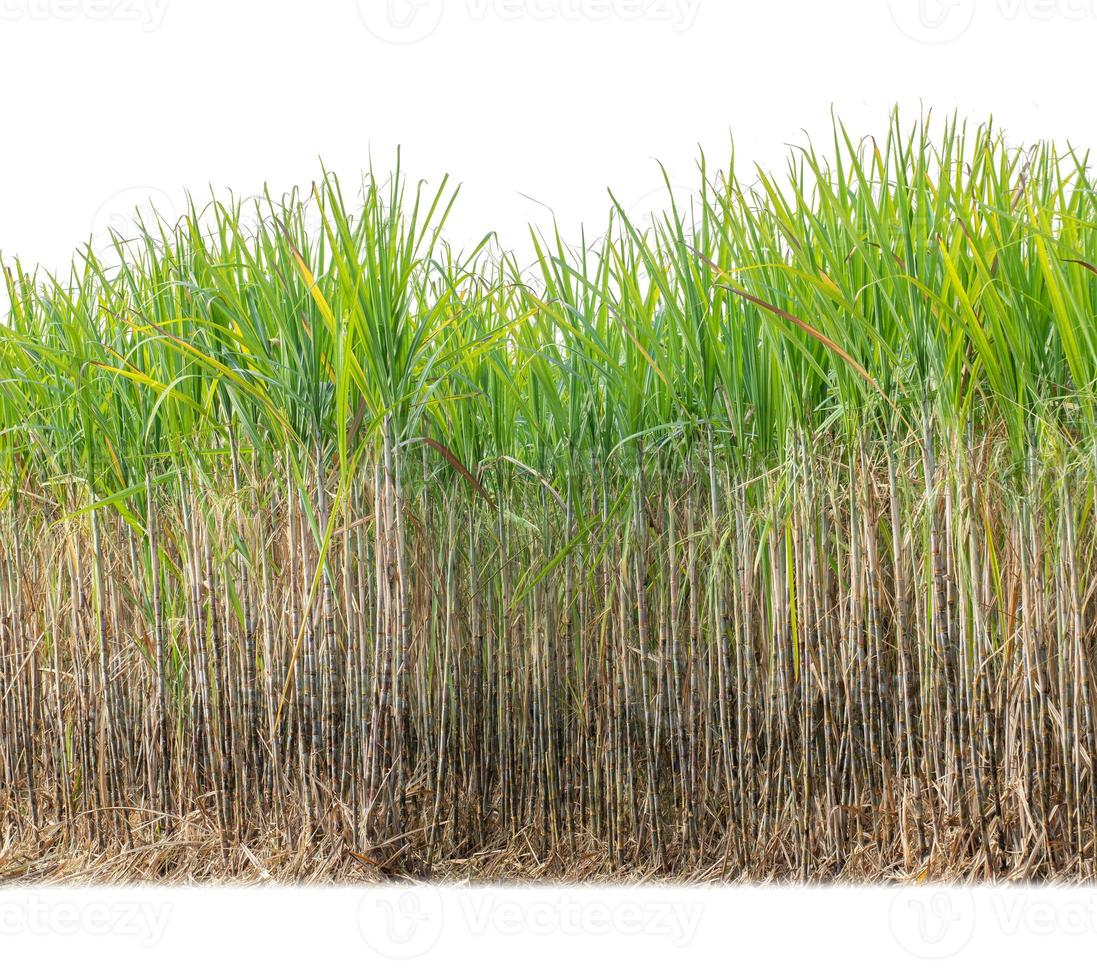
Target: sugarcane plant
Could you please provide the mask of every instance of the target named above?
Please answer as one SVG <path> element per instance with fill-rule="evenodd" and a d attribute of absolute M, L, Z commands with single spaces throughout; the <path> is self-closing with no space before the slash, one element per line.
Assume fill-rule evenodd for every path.
<path fill-rule="evenodd" d="M 796 147 L 783 176 L 700 160 L 696 192 L 642 221 L 613 199 L 598 237 L 531 228 L 527 264 L 491 237 L 458 251 L 443 236 L 457 192 L 370 170 L 351 193 L 329 172 L 306 191 L 190 204 L 180 220 L 143 212 L 134 234 L 81 248 L 63 277 L 8 261 L 0 353 L 0 873 L 176 877 L 447 875 L 595 877 L 638 874 L 725 879 L 1092 878 L 1097 870 L 1095 481 L 1097 448 L 1097 203 L 1085 154 L 1044 143 L 1015 148 L 994 125 L 895 117 L 881 139 L 854 139 L 837 120 L 824 148 Z"/>

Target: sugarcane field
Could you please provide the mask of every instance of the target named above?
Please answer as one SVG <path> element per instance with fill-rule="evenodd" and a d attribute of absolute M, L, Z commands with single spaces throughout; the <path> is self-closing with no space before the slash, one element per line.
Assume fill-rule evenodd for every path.
<path fill-rule="evenodd" d="M 1012 142 L 992 121 L 895 113 L 869 136 L 834 125 L 789 149 L 785 168 L 767 171 L 732 153 L 698 156 L 695 184 L 635 213 L 610 194 L 598 229 L 543 224 L 514 244 L 491 233 L 459 249 L 446 228 L 462 197 L 453 178 L 422 179 L 410 155 L 340 177 L 318 164 L 314 184 L 244 196 L 194 193 L 180 218 L 141 208 L 130 233 L 81 247 L 56 275 L 5 253 L 0 360 L 0 879 L 19 882 L 683 881 L 688 882 L 1087 882 L 1097 874 L 1097 198 L 1087 154 L 1066 145 Z"/>

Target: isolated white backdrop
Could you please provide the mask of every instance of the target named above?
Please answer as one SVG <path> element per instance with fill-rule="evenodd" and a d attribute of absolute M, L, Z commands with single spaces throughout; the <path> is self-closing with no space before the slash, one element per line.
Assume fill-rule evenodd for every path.
<path fill-rule="evenodd" d="M 640 210 L 658 205 L 659 158 L 677 186 L 690 187 L 698 145 L 722 164 L 734 134 L 740 165 L 780 166 L 788 143 L 827 134 L 832 106 L 855 133 L 880 132 L 891 106 L 995 117 L 1018 143 L 1048 136 L 1097 147 L 1092 58 L 1097 42 L 1096 0 L 418 0 L 0 0 L 0 254 L 59 270 L 77 244 L 147 198 L 168 215 L 182 207 L 184 189 L 284 190 L 317 177 L 319 161 L 351 180 L 373 159 L 386 170 L 399 143 L 409 175 L 434 180 L 446 171 L 465 186 L 449 235 L 459 245 L 496 229 L 507 245 L 522 245 L 527 224 L 557 218 L 570 235 L 583 223 L 599 231 L 607 210 L 606 186 Z M 0 892 L 0 957 L 12 977 L 52 962 L 87 977 L 125 973 L 125 962 L 161 976 L 187 975 L 214 965 L 229 971 L 303 974 L 311 966 L 389 972 L 385 953 L 421 953 L 410 966 L 425 976 L 471 963 L 479 974 L 498 968 L 556 977 L 611 970 L 632 976 L 666 974 L 672 967 L 749 973 L 764 964 L 813 975 L 919 974 L 926 956 L 953 971 L 1061 968 L 1097 948 L 1095 893 L 1048 893 L 1005 899 L 928 892 L 722 892 L 601 896 L 584 890 L 513 892 L 469 904 L 449 893 L 399 901 L 348 892 L 95 892 Z M 704 915 L 690 931 L 638 936 L 668 909 L 689 922 L 699 907 Z M 433 904 L 446 910 L 443 933 L 421 915 Z M 413 944 L 384 949 L 394 935 Z"/>
<path fill-rule="evenodd" d="M 1097 32 L 1097 0 L 522 0 L 0 0 L 0 83 L 4 92 L 0 157 L 0 254 L 62 267 L 77 243 L 150 197 L 166 213 L 182 209 L 184 188 L 202 196 L 208 184 L 249 195 L 268 183 L 275 192 L 312 181 L 322 161 L 349 180 L 373 160 L 387 170 L 399 144 L 412 177 L 434 179 L 447 172 L 464 185 L 449 237 L 461 244 L 496 229 L 507 246 L 523 245 L 528 223 L 551 221 L 550 208 L 571 235 L 581 222 L 599 231 L 607 212 L 607 186 L 641 210 L 658 204 L 658 158 L 668 166 L 675 184 L 692 185 L 698 147 L 723 164 L 734 134 L 741 166 L 782 164 L 787 142 L 827 135 L 832 105 L 855 133 L 880 132 L 891 105 L 994 116 L 1019 142 L 1049 136 L 1097 146 L 1091 63 Z"/>

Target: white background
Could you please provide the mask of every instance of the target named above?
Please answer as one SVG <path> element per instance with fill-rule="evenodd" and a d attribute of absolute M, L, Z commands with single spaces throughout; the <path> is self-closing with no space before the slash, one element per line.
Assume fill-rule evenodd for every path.
<path fill-rule="evenodd" d="M 1097 944 L 1097 891 L 985 889 L 967 892 L 918 887 L 877 889 L 443 888 L 251 889 L 0 889 L 0 952 L 5 976 L 205 978 L 346 977 L 525 977 L 552 980 L 697 977 L 911 978 L 1065 976 L 1091 969 Z"/>
<path fill-rule="evenodd" d="M 856 135 L 883 130 L 891 107 L 994 118 L 1018 144 L 1049 136 L 1084 147 L 1097 145 L 1093 60 L 1097 44 L 1097 0 L 416 0 L 0 0 L 0 255 L 60 272 L 78 245 L 148 198 L 168 216 L 183 208 L 185 188 L 202 198 L 209 186 L 245 194 L 309 184 L 323 163 L 350 181 L 372 160 L 387 171 L 400 144 L 409 175 L 434 180 L 448 171 L 464 188 L 449 235 L 460 246 L 496 229 L 506 246 L 522 248 L 528 224 L 557 220 L 572 240 L 583 222 L 596 235 L 608 210 L 607 186 L 636 211 L 659 207 L 660 159 L 677 187 L 691 186 L 699 146 L 717 166 L 726 163 L 733 135 L 740 168 L 781 166 L 787 143 L 827 139 L 832 107 Z M 76 972 L 83 978 L 140 971 L 167 977 L 219 972 L 259 975 L 391 972 L 400 957 L 409 975 L 517 972 L 534 976 L 649 976 L 696 969 L 748 974 L 760 968 L 811 975 L 922 974 L 929 956 L 948 974 L 1055 970 L 1091 961 L 1097 942 L 1097 892 L 780 891 L 620 892 L 553 890 L 400 893 L 347 890 L 0 892 L 0 955 L 5 975 Z"/>
<path fill-rule="evenodd" d="M 149 198 L 164 212 L 181 211 L 186 188 L 202 199 L 210 185 L 244 194 L 310 185 L 323 163 L 351 182 L 372 159 L 387 172 L 401 144 L 408 175 L 435 180 L 446 172 L 464 185 L 449 236 L 460 245 L 497 230 L 506 248 L 525 246 L 527 225 L 558 219 L 569 238 L 577 238 L 580 221 L 596 236 L 608 212 L 607 186 L 636 211 L 659 206 L 661 179 L 655 160 L 665 163 L 676 186 L 693 186 L 699 146 L 716 166 L 726 164 L 734 135 L 740 168 L 782 166 L 787 146 L 810 134 L 825 143 L 832 105 L 855 134 L 882 131 L 892 106 L 995 118 L 1020 143 L 1047 136 L 1097 146 L 1092 60 L 1097 33 L 1097 0 L 894 0 L 726 0 L 86 0 L 0 0 L 0 82 L 4 94 L 0 151 L 0 254 L 53 268 L 65 266 L 75 245 Z"/>

